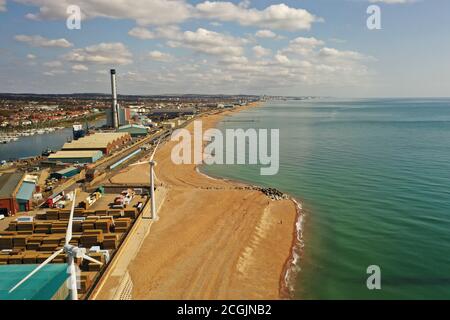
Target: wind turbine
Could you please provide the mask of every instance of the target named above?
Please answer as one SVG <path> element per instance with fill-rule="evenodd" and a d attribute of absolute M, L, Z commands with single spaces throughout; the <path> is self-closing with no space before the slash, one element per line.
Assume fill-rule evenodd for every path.
<path fill-rule="evenodd" d="M 155 174 L 155 173 L 154 169 L 157 164 L 155 160 L 154 162 L 154 157 L 161 140 L 159 139 L 157 144 L 153 152 L 149 161 L 140 162 L 135 164 L 130 165 L 135 166 L 149 163 L 150 165 L 150 187 L 151 207 L 151 219 L 155 220 L 156 221 L 159 219 L 157 215 L 154 190 Z"/>
<path fill-rule="evenodd" d="M 48 264 L 60 254 L 64 252 L 67 256 L 67 261 L 68 261 L 70 277 L 69 284 L 70 290 L 71 300 L 78 300 L 77 283 L 77 279 L 75 263 L 75 259 L 85 259 L 92 262 L 102 265 L 103 264 L 99 261 L 90 257 L 86 253 L 86 249 L 77 247 L 70 244 L 72 237 L 73 217 L 74 213 L 76 198 L 76 189 L 73 196 L 73 201 L 70 214 L 67 231 L 66 232 L 65 243 L 64 247 L 54 253 L 18 283 L 8 292 L 11 293 L 24 283 L 40 270 L 46 265 Z"/>

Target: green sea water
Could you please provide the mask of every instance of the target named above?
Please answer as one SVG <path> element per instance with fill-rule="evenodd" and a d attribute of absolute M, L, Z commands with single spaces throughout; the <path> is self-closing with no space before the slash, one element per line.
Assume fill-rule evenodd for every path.
<path fill-rule="evenodd" d="M 301 101 L 272 101 L 261 107 L 233 114 L 222 121 L 218 128 L 280 128 L 280 172 L 274 176 L 260 176 L 258 166 L 226 165 L 203 166 L 202 171 L 209 174 L 277 188 L 294 196 L 302 202 L 305 215 L 303 226 L 303 240 L 304 244 L 295 285 L 295 298 L 304 299 L 450 299 L 450 99 L 376 99 L 346 100 L 320 99 Z M 367 268 L 370 264 L 381 267 L 381 290 L 367 290 Z"/>

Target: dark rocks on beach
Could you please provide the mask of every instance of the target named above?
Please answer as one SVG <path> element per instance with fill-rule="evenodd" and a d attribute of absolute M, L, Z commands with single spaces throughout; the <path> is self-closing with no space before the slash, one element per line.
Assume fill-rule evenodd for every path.
<path fill-rule="evenodd" d="M 267 188 L 255 187 L 255 191 L 256 190 L 260 191 L 273 200 L 279 200 L 288 199 L 288 196 L 283 193 L 280 191 L 274 188 Z"/>
<path fill-rule="evenodd" d="M 264 194 L 269 198 L 272 200 L 284 200 L 289 199 L 289 196 L 274 188 L 266 188 L 255 186 L 246 186 L 242 187 L 236 187 L 232 189 L 237 190 L 243 190 L 252 191 L 250 190 L 262 192 Z M 222 187 L 200 187 L 200 189 L 209 190 L 224 190 L 224 188 Z"/>

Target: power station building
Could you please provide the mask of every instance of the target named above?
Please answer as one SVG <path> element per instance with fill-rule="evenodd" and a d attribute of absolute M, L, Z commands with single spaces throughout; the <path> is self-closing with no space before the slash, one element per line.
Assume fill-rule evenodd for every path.
<path fill-rule="evenodd" d="M 121 105 L 117 105 L 118 126 L 123 126 L 129 124 L 131 117 L 131 110 L 128 108 L 123 108 L 119 106 Z M 106 110 L 106 126 L 114 128 L 114 118 L 113 111 L 111 110 Z"/>
<path fill-rule="evenodd" d="M 111 128 L 117 129 L 121 126 L 129 124 L 131 117 L 131 110 L 128 108 L 123 108 L 119 105 L 117 97 L 116 73 L 115 68 L 110 70 L 111 80 L 111 87 L 112 93 L 111 108 L 108 110 L 106 110 L 107 121 L 106 122 L 107 126 Z"/>

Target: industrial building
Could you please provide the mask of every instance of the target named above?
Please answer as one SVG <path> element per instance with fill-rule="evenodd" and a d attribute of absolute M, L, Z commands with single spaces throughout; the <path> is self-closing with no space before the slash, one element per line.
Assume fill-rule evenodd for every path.
<path fill-rule="evenodd" d="M 62 149 L 64 151 L 78 151 L 99 150 L 106 155 L 111 153 L 115 149 L 125 144 L 131 140 L 131 134 L 124 132 L 112 132 L 110 133 L 96 133 L 82 138 L 78 140 L 67 143 L 65 143 Z"/>
<path fill-rule="evenodd" d="M 14 215 L 18 212 L 23 211 L 30 211 L 32 198 L 36 186 L 35 182 L 30 179 L 27 179 L 27 175 L 20 173 L 5 173 L 0 176 L 0 214 L 5 216 Z"/>
<path fill-rule="evenodd" d="M 78 174 L 79 173 L 79 169 L 75 167 L 69 167 L 62 170 L 55 172 L 51 174 L 51 178 L 55 178 L 59 180 L 61 179 L 65 179 L 70 178 Z"/>
<path fill-rule="evenodd" d="M 81 151 L 83 150 L 78 151 L 72 150 L 73 151 L 67 150 L 63 150 L 50 155 L 48 158 L 49 161 L 53 161 L 65 163 L 78 163 L 80 164 L 93 163 L 100 159 L 103 155 L 103 152 L 100 150 L 91 150 Z"/>
<path fill-rule="evenodd" d="M 132 125 L 127 125 L 123 126 L 118 129 L 118 132 L 123 132 L 128 133 L 132 136 L 130 137 L 139 137 L 146 136 L 148 133 L 148 128 L 146 127 L 141 125 L 131 124 Z"/>
<path fill-rule="evenodd" d="M 151 119 L 164 120 L 176 118 L 182 116 L 190 116 L 195 115 L 196 111 L 194 108 L 182 108 L 180 109 L 163 109 L 153 110 L 150 115 Z"/>
<path fill-rule="evenodd" d="M 128 108 L 122 108 L 118 103 L 117 108 L 118 125 L 121 126 L 129 124 L 130 120 L 132 116 L 131 114 L 131 110 Z M 114 127 L 114 114 L 112 110 L 109 109 L 105 111 L 106 115 L 106 125 L 109 127 Z"/>
<path fill-rule="evenodd" d="M 32 210 L 32 203 L 33 193 L 35 192 L 36 188 L 36 182 L 30 181 L 29 181 L 25 179 L 22 183 L 16 196 L 16 200 L 19 208 L 19 212 L 23 212 Z"/>

